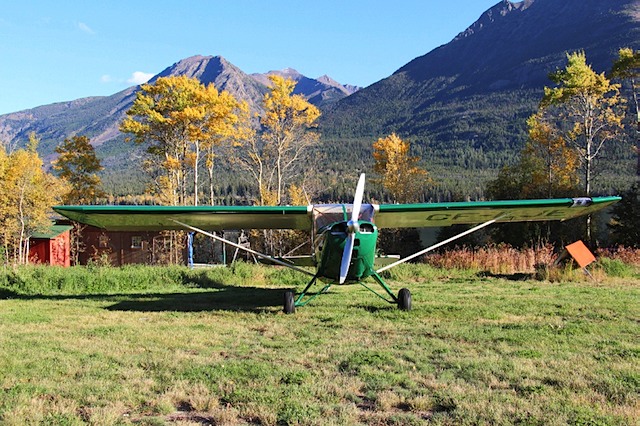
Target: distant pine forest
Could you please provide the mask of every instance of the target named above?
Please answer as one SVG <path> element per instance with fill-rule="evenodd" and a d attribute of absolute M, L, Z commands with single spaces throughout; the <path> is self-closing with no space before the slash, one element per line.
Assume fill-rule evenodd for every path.
<path fill-rule="evenodd" d="M 521 146 L 504 147 L 502 151 L 483 146 L 470 146 L 464 141 L 452 141 L 448 143 L 426 143 L 418 137 L 409 138 L 412 143 L 412 154 L 419 157 L 435 183 L 424 190 L 420 201 L 427 202 L 476 200 L 487 199 L 486 188 L 488 182 L 495 179 L 502 166 L 516 164 Z M 324 137 L 314 150 L 312 158 L 317 159 L 305 169 L 305 184 L 314 203 L 349 201 L 353 194 L 353 186 L 359 172 L 368 173 L 367 198 L 379 202 L 389 202 L 382 188 L 374 183 L 372 144 L 376 139 Z M 129 196 L 143 195 L 150 183 L 149 177 L 140 166 L 144 153 L 140 146 L 133 149 L 122 141 L 108 143 L 100 149 L 99 154 L 108 153 L 117 164 L 106 164 L 102 176 L 103 186 L 106 192 L 122 202 Z M 610 142 L 598 162 L 593 194 L 602 195 L 617 195 L 630 187 L 634 180 L 637 158 L 633 148 L 636 132 L 630 130 L 632 125 L 627 125 L 626 137 Z M 221 160 L 217 166 L 216 183 L 217 205 L 244 205 L 252 203 L 256 196 L 256 188 L 245 172 Z M 520 130 L 520 140 L 524 140 L 525 124 Z"/>

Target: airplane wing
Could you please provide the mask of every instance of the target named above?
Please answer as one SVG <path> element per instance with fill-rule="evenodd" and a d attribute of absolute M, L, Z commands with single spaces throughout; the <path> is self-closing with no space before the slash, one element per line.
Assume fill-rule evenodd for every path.
<path fill-rule="evenodd" d="M 477 202 L 457 202 L 416 204 L 374 205 L 374 212 L 375 223 L 378 228 L 431 227 L 440 227 L 461 224 L 475 224 L 487 222 L 496 219 L 497 223 L 513 222 L 566 220 L 591 213 L 604 208 L 620 200 L 620 197 L 611 197 L 526 200 L 495 201 Z"/>
<path fill-rule="evenodd" d="M 80 206 L 58 206 L 52 207 L 56 212 L 72 220 L 107 230 L 118 231 L 140 231 L 185 230 L 184 226 L 175 222 L 180 222 L 203 230 L 216 231 L 234 229 L 289 229 L 310 230 L 312 226 L 312 219 L 307 206 L 92 206 L 82 205 Z"/>
<path fill-rule="evenodd" d="M 184 230 L 184 226 L 177 222 L 208 231 L 235 229 L 287 229 L 310 230 L 318 216 L 326 216 L 332 222 L 339 221 L 353 209 L 351 203 L 319 206 L 86 206 L 55 206 L 54 211 L 75 221 L 113 231 L 139 231 Z M 606 207 L 620 200 L 620 197 L 600 197 L 596 198 L 576 198 L 528 200 L 408 204 L 362 205 L 360 218 L 371 217 L 378 228 L 429 227 L 440 227 L 461 224 L 478 224 L 496 219 L 496 222 L 510 222 L 564 220 L 588 214 Z M 316 213 L 327 206 L 339 212 L 335 217 L 326 212 Z"/>

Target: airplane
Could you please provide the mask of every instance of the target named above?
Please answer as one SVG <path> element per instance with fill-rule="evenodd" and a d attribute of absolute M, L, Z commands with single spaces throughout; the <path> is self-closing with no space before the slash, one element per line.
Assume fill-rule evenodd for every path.
<path fill-rule="evenodd" d="M 287 267 L 312 277 L 301 293 L 285 291 L 283 311 L 287 314 L 295 313 L 295 308 L 305 306 L 319 295 L 328 292 L 332 284 L 358 283 L 384 300 L 403 310 L 410 310 L 412 305 L 410 289 L 401 288 L 396 296 L 381 276 L 382 272 L 411 260 L 450 242 L 495 223 L 534 221 L 562 221 L 589 214 L 613 204 L 622 198 L 617 196 L 526 200 L 430 203 L 412 204 L 364 204 L 365 173 L 358 179 L 353 204 L 325 204 L 302 206 L 56 206 L 53 210 L 74 221 L 112 231 L 147 231 L 180 230 L 196 232 L 257 256 L 271 263 Z M 216 235 L 211 232 L 231 229 L 290 229 L 311 231 L 314 255 L 303 258 L 280 258 L 261 253 Z M 376 258 L 378 230 L 382 228 L 408 228 L 452 226 L 457 224 L 472 224 L 476 226 L 448 239 L 401 259 Z M 376 291 L 365 283 L 366 278 L 372 278 L 383 290 Z M 325 285 L 317 293 L 308 293 L 318 280 Z M 313 272 L 300 266 L 305 261 L 317 269 Z M 376 260 L 385 260 L 386 264 L 380 267 L 376 266 Z"/>

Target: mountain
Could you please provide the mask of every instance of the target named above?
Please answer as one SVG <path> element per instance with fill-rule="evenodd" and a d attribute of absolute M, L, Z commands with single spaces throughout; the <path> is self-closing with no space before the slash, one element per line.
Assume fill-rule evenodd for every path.
<path fill-rule="evenodd" d="M 359 87 L 350 85 L 343 85 L 337 82 L 326 75 L 314 79 L 304 76 L 294 69 L 290 68 L 277 71 L 271 71 L 265 74 L 252 74 L 251 76 L 257 81 L 266 86 L 270 84 L 268 76 L 273 74 L 282 76 L 291 79 L 296 82 L 296 86 L 294 90 L 294 94 L 300 94 L 306 97 L 309 102 L 317 106 L 322 107 L 337 101 L 359 90 Z"/>
<path fill-rule="evenodd" d="M 248 102 L 251 108 L 255 111 L 259 109 L 259 105 L 263 96 L 267 91 L 267 87 L 263 84 L 259 82 L 222 57 L 218 56 L 194 56 L 182 60 L 167 68 L 157 75 L 152 78 L 148 83 L 152 83 L 160 77 L 177 76 L 185 76 L 197 79 L 206 85 L 211 83 L 220 90 L 224 90 L 229 92 L 237 98 Z"/>
<path fill-rule="evenodd" d="M 0 140 L 11 145 L 19 145 L 27 140 L 29 132 L 35 132 L 42 140 L 38 150 L 50 161 L 55 146 L 68 137 L 78 134 L 89 136 L 96 147 L 121 136 L 117 126 L 134 100 L 136 87 L 128 89 L 107 97 L 89 97 L 67 102 L 56 103 L 27 110 L 0 116 Z"/>
<path fill-rule="evenodd" d="M 566 52 L 584 50 L 595 69 L 609 69 L 619 47 L 637 43 L 638 21 L 632 10 L 639 8 L 637 0 L 527 0 L 517 3 L 504 0 L 487 11 L 471 26 L 459 35 L 450 43 L 411 61 L 394 73 L 394 77 L 406 76 L 417 83 L 425 83 L 436 78 L 456 78 L 449 86 L 448 91 L 484 92 L 505 89 L 515 89 L 523 87 L 538 87 L 550 83 L 547 77 L 548 72 L 564 65 Z"/>
<path fill-rule="evenodd" d="M 367 138 L 371 141 L 395 131 L 413 141 L 418 154 L 428 159 L 430 166 L 486 169 L 499 167 L 517 152 L 526 139 L 525 119 L 536 109 L 545 85 L 551 86 L 548 73 L 565 66 L 567 53 L 584 49 L 591 66 L 600 73 L 609 69 L 620 47 L 640 48 L 640 0 L 527 0 L 517 3 L 503 0 L 488 10 L 474 23 L 451 41 L 404 65 L 390 76 L 338 102 L 324 111 L 321 128 L 325 137 L 342 146 L 345 139 L 360 141 Z"/>
<path fill-rule="evenodd" d="M 133 103 L 138 87 L 131 87 L 111 96 L 84 98 L 69 102 L 58 103 L 0 116 L 0 140 L 11 145 L 23 143 L 28 139 L 28 134 L 33 131 L 42 139 L 40 149 L 46 160 L 51 160 L 54 147 L 68 137 L 77 134 L 81 134 L 90 137 L 93 145 L 109 152 L 103 154 L 107 165 L 118 166 L 129 157 L 127 153 L 113 158 L 114 153 L 123 149 L 114 149 L 113 144 L 121 144 L 124 139 L 118 129 L 120 123 Z M 262 96 L 268 91 L 269 81 L 265 74 L 248 75 L 221 56 L 194 56 L 182 60 L 170 66 L 148 81 L 152 83 L 161 77 L 182 75 L 198 79 L 205 84 L 213 83 L 219 90 L 226 90 L 238 98 L 247 101 L 255 112 L 260 112 Z M 322 81 L 308 78 L 293 70 L 288 69 L 277 73 L 289 76 L 299 82 L 295 92 L 306 96 L 312 103 L 325 104 L 342 98 L 358 89 L 352 86 L 346 87 L 325 76 Z M 107 141 L 110 147 L 101 148 Z"/>

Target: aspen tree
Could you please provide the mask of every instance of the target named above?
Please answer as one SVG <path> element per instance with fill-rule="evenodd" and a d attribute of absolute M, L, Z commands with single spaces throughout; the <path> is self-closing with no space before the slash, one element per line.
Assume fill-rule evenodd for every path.
<path fill-rule="evenodd" d="M 205 164 L 211 182 L 213 175 L 213 147 L 222 140 L 244 136 L 248 125 L 247 105 L 238 101 L 228 92 L 219 92 L 212 84 L 205 86 L 196 79 L 181 76 L 160 78 L 152 84 L 145 84 L 137 94 L 134 103 L 120 127 L 121 132 L 132 134 L 135 143 L 146 144 L 150 158 L 147 163 L 147 168 L 156 181 L 156 191 L 165 203 L 174 205 L 199 204 L 200 170 L 204 152 Z"/>
<path fill-rule="evenodd" d="M 319 134 L 315 132 L 316 122 L 320 115 L 318 108 L 311 104 L 302 96 L 293 94 L 296 83 L 292 80 L 276 75 L 270 75 L 271 86 L 263 98 L 264 113 L 260 119 L 262 127 L 261 132 L 239 147 L 239 153 L 237 157 L 239 164 L 253 176 L 259 191 L 259 205 L 280 205 L 286 201 L 287 186 L 295 182 L 300 170 L 300 166 L 309 155 L 309 150 L 319 140 Z"/>
<path fill-rule="evenodd" d="M 373 144 L 374 170 L 380 177 L 379 181 L 383 187 L 391 196 L 393 201 L 399 203 L 419 202 L 419 197 L 432 182 L 426 170 L 418 166 L 419 158 L 409 156 L 410 144 L 406 142 L 393 133 L 385 138 L 380 138 Z"/>
<path fill-rule="evenodd" d="M 628 81 L 631 87 L 631 96 L 635 114 L 636 128 L 636 144 L 635 148 L 637 157 L 636 174 L 636 178 L 640 183 L 640 105 L 637 92 L 638 88 L 636 82 L 637 78 L 640 77 L 640 51 L 635 51 L 630 48 L 620 48 L 618 58 L 614 63 L 609 77 L 624 81 Z"/>
<path fill-rule="evenodd" d="M 70 184 L 70 191 L 65 196 L 63 200 L 66 204 L 81 204 L 94 203 L 98 198 L 106 196 L 101 187 L 101 178 L 96 174 L 104 169 L 95 153 L 94 147 L 90 143 L 89 137 L 81 136 L 75 136 L 66 139 L 54 149 L 60 155 L 53 163 L 54 170 L 58 172 L 60 177 L 65 180 Z"/>
<path fill-rule="evenodd" d="M 34 233 L 46 229 L 51 223 L 49 218 L 50 208 L 59 202 L 62 194 L 68 190 L 63 181 L 44 171 L 42 167 L 43 163 L 36 151 L 39 140 L 33 133 L 29 136 L 29 143 L 26 149 L 19 149 L 7 154 L 4 148 L 0 146 L 0 226 L 1 242 L 5 254 L 4 259 L 5 263 L 23 264 L 28 263 L 29 245 L 29 240 Z"/>
<path fill-rule="evenodd" d="M 583 170 L 584 195 L 591 196 L 592 181 L 594 173 L 594 162 L 601 153 L 605 144 L 619 135 L 623 127 L 622 120 L 624 116 L 619 93 L 619 85 L 611 83 L 604 73 L 598 74 L 587 64 L 585 52 L 578 52 L 567 55 L 567 64 L 565 68 L 550 75 L 550 79 L 557 85 L 553 88 L 545 87 L 541 108 L 556 119 L 559 134 L 577 151 Z"/>

